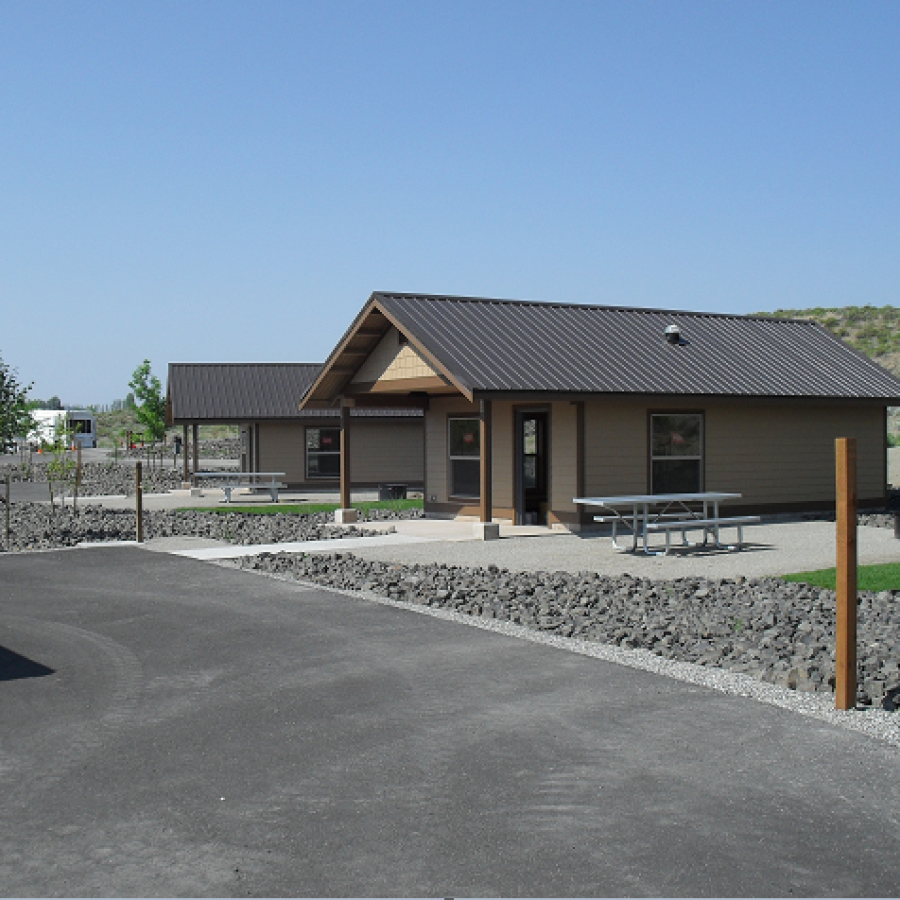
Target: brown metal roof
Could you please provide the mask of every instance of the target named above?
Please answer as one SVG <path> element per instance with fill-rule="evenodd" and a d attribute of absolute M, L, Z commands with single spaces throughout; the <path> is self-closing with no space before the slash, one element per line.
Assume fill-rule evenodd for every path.
<path fill-rule="evenodd" d="M 234 423 L 270 420 L 291 420 L 340 416 L 339 409 L 320 409 L 300 410 L 299 405 L 304 395 L 321 371 L 322 363 L 169 363 L 167 396 L 172 424 L 214 422 Z M 395 409 L 361 410 L 352 411 L 353 416 L 380 417 L 396 417 L 421 416 L 421 411 L 413 409 Z"/>
<path fill-rule="evenodd" d="M 591 306 L 375 292 L 357 322 L 364 321 L 366 310 L 382 314 L 422 348 L 465 393 L 536 392 L 705 395 L 876 399 L 900 403 L 900 380 L 817 324 L 808 321 L 649 309 Z M 671 323 L 679 327 L 682 339 L 677 345 L 666 341 L 665 330 Z"/>

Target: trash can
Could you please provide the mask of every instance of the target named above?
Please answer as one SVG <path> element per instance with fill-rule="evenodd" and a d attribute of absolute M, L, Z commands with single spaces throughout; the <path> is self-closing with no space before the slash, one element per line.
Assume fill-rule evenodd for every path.
<path fill-rule="evenodd" d="M 379 487 L 379 500 L 383 501 L 390 500 L 399 500 L 407 498 L 407 484 L 381 484 Z"/>

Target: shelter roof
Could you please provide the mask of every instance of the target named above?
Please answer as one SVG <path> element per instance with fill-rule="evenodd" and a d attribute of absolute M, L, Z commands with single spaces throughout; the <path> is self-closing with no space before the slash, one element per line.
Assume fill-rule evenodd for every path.
<path fill-rule="evenodd" d="M 304 402 L 333 402 L 364 360 L 364 354 L 393 324 L 437 370 L 465 396 L 505 393 L 618 394 L 871 399 L 900 403 L 900 380 L 813 321 L 683 311 L 380 292 L 375 292 L 327 361 Z M 666 328 L 676 326 L 681 338 L 667 341 Z"/>
<path fill-rule="evenodd" d="M 168 419 L 173 424 L 214 422 L 223 423 L 332 418 L 339 416 L 339 409 L 299 409 L 302 398 L 321 370 L 321 363 L 170 363 L 168 369 L 167 399 Z M 396 417 L 421 416 L 421 411 L 413 409 L 393 409 L 365 410 L 353 410 L 354 415 L 370 417 L 381 416 Z"/>

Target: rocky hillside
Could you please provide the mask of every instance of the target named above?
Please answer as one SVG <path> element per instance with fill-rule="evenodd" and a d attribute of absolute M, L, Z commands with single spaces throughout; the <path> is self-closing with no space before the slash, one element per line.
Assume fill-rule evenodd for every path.
<path fill-rule="evenodd" d="M 780 309 L 773 312 L 760 312 L 753 315 L 814 320 L 833 333 L 895 374 L 900 376 L 900 308 L 891 306 L 877 307 L 867 305 L 838 308 Z"/>
<path fill-rule="evenodd" d="M 753 313 L 758 316 L 806 319 L 816 321 L 846 342 L 900 378 L 900 308 L 891 306 L 877 307 L 868 305 L 838 308 L 780 309 L 770 312 Z M 900 409 L 895 408 L 890 411 L 889 430 L 893 435 L 900 435 Z"/>

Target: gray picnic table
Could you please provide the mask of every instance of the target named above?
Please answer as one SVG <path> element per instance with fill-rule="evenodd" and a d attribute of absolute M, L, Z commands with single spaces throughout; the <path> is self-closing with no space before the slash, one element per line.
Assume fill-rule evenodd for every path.
<path fill-rule="evenodd" d="M 681 532 L 682 547 L 706 546 L 711 537 L 716 548 L 728 550 L 739 550 L 743 543 L 743 526 L 760 522 L 759 516 L 724 516 L 720 514 L 720 502 L 741 498 L 741 493 L 704 491 L 660 494 L 643 494 L 597 497 L 574 498 L 573 502 L 581 505 L 597 507 L 603 511 L 593 521 L 612 524 L 612 544 L 616 549 L 637 552 L 639 545 L 646 555 L 666 556 L 671 548 L 671 532 Z M 720 538 L 720 530 L 725 527 L 736 527 L 738 540 L 736 545 L 723 544 Z M 665 536 L 665 550 L 652 550 L 649 545 L 649 536 L 658 532 Z M 629 530 L 632 536 L 631 547 L 621 547 L 617 541 L 618 528 Z M 703 535 L 702 543 L 691 543 L 686 536 L 690 530 L 701 530 Z"/>

